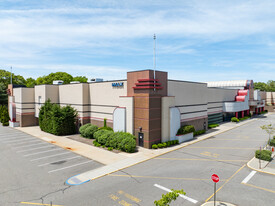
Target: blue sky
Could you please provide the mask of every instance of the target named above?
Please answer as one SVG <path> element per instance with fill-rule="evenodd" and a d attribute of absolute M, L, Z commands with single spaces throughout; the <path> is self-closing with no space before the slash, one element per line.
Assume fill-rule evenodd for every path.
<path fill-rule="evenodd" d="M 126 78 L 126 71 L 153 69 L 153 33 L 157 34 L 157 70 L 167 71 L 170 79 L 175 79 L 200 82 L 221 80 L 250 79 L 261 81 L 275 80 L 275 0 L 269 0 L 237 0 L 211 0 L 184 1 L 178 0 L 163 1 L 153 0 L 140 1 L 128 0 L 69 0 L 45 0 L 41 1 L 33 0 L 0 0 L 0 68 L 8 70 L 11 65 L 15 73 L 28 77 L 36 77 L 59 71 L 67 72 L 75 76 L 99 77 L 108 80 Z"/>

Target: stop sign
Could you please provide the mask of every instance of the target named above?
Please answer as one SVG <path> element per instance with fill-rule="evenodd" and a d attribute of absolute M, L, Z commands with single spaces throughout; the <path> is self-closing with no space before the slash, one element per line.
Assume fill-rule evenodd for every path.
<path fill-rule="evenodd" d="M 214 180 L 212 181 L 216 183 L 219 182 L 219 178 L 218 175 L 214 174 L 211 176 L 211 179 Z"/>

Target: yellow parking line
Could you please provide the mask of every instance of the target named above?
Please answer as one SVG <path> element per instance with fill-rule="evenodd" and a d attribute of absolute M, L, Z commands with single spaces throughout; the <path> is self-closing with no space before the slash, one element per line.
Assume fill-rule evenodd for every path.
<path fill-rule="evenodd" d="M 169 179 L 184 180 L 188 180 L 203 181 L 207 181 L 211 180 L 209 178 L 207 179 L 190 178 L 186 178 L 174 177 L 167 177 L 151 176 L 145 176 L 129 175 L 121 175 L 109 174 L 109 176 L 120 177 L 127 177 L 142 178 L 147 178 L 162 179 Z M 221 179 L 220 181 L 227 181 L 222 179 Z"/>
<path fill-rule="evenodd" d="M 119 190 L 118 193 L 125 196 L 126 197 L 131 200 L 137 203 L 141 202 L 141 200 L 140 199 L 129 194 L 121 190 Z"/>
<path fill-rule="evenodd" d="M 242 184 L 252 187 L 266 191 L 273 193 L 275 193 L 275 191 L 268 189 L 257 186 L 245 183 L 242 183 Z"/>
<path fill-rule="evenodd" d="M 196 146 L 198 147 L 194 146 L 191 146 L 193 147 L 187 147 L 190 148 L 203 148 L 218 149 L 241 149 L 254 150 L 259 148 L 247 148 L 233 147 L 202 147 Z"/>
<path fill-rule="evenodd" d="M 28 202 L 19 202 L 22 204 L 36 205 L 50 206 L 62 206 L 64 205 L 60 205 L 48 204 L 36 203 Z"/>
<path fill-rule="evenodd" d="M 223 188 L 225 184 L 229 182 L 235 175 L 245 167 L 245 164 L 235 172 L 231 177 L 227 179 L 223 185 L 217 190 L 215 190 L 217 191 L 210 196 L 210 197 L 205 200 L 205 202 L 208 202 L 217 192 Z"/>
<path fill-rule="evenodd" d="M 187 158 L 154 158 L 157 159 L 172 160 L 182 160 L 186 161 L 184 160 L 189 161 L 218 161 L 233 162 L 246 162 L 249 160 L 231 160 L 215 159 L 195 159 L 189 158 L 191 159 Z"/>

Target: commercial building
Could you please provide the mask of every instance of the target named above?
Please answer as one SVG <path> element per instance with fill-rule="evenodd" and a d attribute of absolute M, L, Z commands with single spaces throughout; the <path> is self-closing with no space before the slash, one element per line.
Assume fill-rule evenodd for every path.
<path fill-rule="evenodd" d="M 265 92 L 254 91 L 252 80 L 220 82 L 210 82 L 206 83 L 171 80 L 167 79 L 167 72 L 148 70 L 137 71 L 128 72 L 126 80 L 105 81 L 99 82 L 66 84 L 64 85 L 38 85 L 33 88 L 15 88 L 9 98 L 10 108 L 10 114 L 13 120 L 19 123 L 21 127 L 38 125 L 38 120 L 39 110 L 46 100 L 50 99 L 52 103 L 60 104 L 61 106 L 70 105 L 77 110 L 81 124 L 91 123 L 99 126 L 103 126 L 103 121 L 106 117 L 108 126 L 113 127 L 114 131 L 123 131 L 131 133 L 138 137 L 137 144 L 150 149 L 152 144 L 168 141 L 175 136 L 178 129 L 183 125 L 194 125 L 196 130 L 207 129 L 209 123 L 218 123 L 228 120 L 233 116 L 242 117 L 249 114 L 249 112 L 256 113 L 264 110 L 265 102 Z"/>

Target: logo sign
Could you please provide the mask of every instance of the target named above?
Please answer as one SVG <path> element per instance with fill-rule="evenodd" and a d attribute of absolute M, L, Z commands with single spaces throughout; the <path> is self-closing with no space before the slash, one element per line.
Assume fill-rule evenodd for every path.
<path fill-rule="evenodd" d="M 117 83 L 112 83 L 112 87 L 123 87 L 124 83 L 123 85 L 123 82 L 115 82 Z"/>
<path fill-rule="evenodd" d="M 214 180 L 212 181 L 216 183 L 219 182 L 219 178 L 218 175 L 214 174 L 211 176 L 211 179 Z"/>

